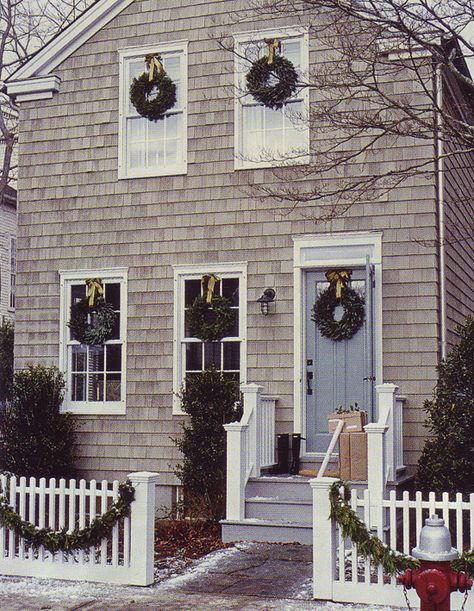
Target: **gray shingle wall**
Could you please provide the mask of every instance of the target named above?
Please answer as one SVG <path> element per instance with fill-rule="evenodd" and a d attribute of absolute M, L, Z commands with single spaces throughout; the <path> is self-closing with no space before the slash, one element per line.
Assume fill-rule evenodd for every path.
<path fill-rule="evenodd" d="M 229 1 L 195 3 L 185 0 L 162 3 L 158 13 L 153 2 L 136 2 L 55 70 L 61 78 L 61 91 L 51 100 L 22 104 L 21 115 L 20 228 L 17 327 L 17 366 L 32 360 L 57 364 L 59 323 L 59 269 L 129 267 L 127 415 L 119 417 L 81 417 L 79 462 L 88 475 L 103 477 L 144 469 L 169 473 L 178 455 L 170 438 L 179 432 L 181 418 L 172 415 L 172 364 L 173 264 L 203 263 L 207 271 L 214 262 L 248 261 L 248 381 L 262 383 L 265 392 L 279 396 L 277 431 L 293 430 L 293 236 L 324 231 L 383 230 L 383 325 L 384 379 L 399 384 L 401 392 L 409 397 L 405 416 L 407 464 L 413 464 L 422 445 L 424 412 L 419 408 L 434 386 L 438 340 L 436 249 L 421 248 L 415 239 L 435 239 L 435 185 L 413 179 L 379 201 L 353 207 L 345 218 L 317 226 L 296 212 L 285 216 L 278 204 L 251 196 L 247 185 L 276 181 L 271 169 L 233 171 L 233 140 L 232 57 L 222 52 L 213 37 L 220 27 L 213 25 L 213 15 L 225 17 L 237 4 Z M 189 110 L 188 175 L 181 176 L 117 181 L 118 83 L 118 49 L 181 39 L 189 39 Z M 405 147 L 402 143 L 381 152 L 377 162 L 426 157 L 432 153 L 431 146 Z M 277 294 L 276 314 L 263 319 L 255 302 L 265 286 L 275 286 Z M 255 22 L 231 26 L 235 31 L 259 28 Z"/>

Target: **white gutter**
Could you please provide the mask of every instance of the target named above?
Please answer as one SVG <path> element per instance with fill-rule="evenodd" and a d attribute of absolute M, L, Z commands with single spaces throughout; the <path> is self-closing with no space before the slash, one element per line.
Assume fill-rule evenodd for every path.
<path fill-rule="evenodd" d="M 447 319 L 446 312 L 447 308 L 446 303 L 446 280 L 445 257 L 445 225 L 444 194 L 444 173 L 443 142 L 439 135 L 443 127 L 443 121 L 442 114 L 437 109 L 443 109 L 443 82 L 442 69 L 440 63 L 436 67 L 436 79 L 435 83 L 436 91 L 436 107 L 435 111 L 436 129 L 435 137 L 436 155 L 437 191 L 438 217 L 438 236 L 439 244 L 438 248 L 439 258 L 440 307 L 440 340 L 441 358 L 445 360 L 447 351 L 446 330 L 446 323 Z"/>

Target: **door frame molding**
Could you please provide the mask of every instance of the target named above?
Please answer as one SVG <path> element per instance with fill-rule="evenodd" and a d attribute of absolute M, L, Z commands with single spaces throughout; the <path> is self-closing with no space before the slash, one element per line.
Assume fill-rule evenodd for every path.
<path fill-rule="evenodd" d="M 383 380 L 382 325 L 382 231 L 352 232 L 328 233 L 293 236 L 294 248 L 294 431 L 299 432 L 306 438 L 306 401 L 305 386 L 306 322 L 305 311 L 310 304 L 306 304 L 306 272 L 337 267 L 346 267 L 365 266 L 369 255 L 370 262 L 374 267 L 375 279 L 373 321 L 374 319 L 375 384 L 381 384 Z M 306 443 L 302 440 L 302 454 L 307 457 L 318 456 L 314 453 L 306 453 Z M 377 405 L 374 411 L 377 417 Z"/>

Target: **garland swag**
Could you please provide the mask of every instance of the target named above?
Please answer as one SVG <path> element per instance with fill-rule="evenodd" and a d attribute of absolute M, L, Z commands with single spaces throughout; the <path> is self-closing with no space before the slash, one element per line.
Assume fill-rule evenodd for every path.
<path fill-rule="evenodd" d="M 138 113 L 142 116 L 152 121 L 156 122 L 163 119 L 166 112 L 174 106 L 177 100 L 176 91 L 176 86 L 166 73 L 162 65 L 159 57 L 153 56 L 146 56 L 145 60 L 149 69 L 150 70 L 133 79 L 130 89 L 130 101 Z M 152 98 L 151 95 L 156 89 L 156 93 Z"/>
<path fill-rule="evenodd" d="M 231 333 L 234 323 L 234 313 L 230 307 L 230 302 L 227 298 L 217 295 L 213 295 L 210 304 L 204 296 L 198 296 L 186 314 L 186 318 L 190 336 L 199 338 L 203 341 L 218 341 L 227 336 Z"/>
<path fill-rule="evenodd" d="M 49 528 L 38 528 L 31 523 L 25 520 L 9 505 L 7 497 L 0 495 L 0 524 L 14 531 L 16 535 L 24 539 L 27 545 L 37 549 L 42 546 L 48 551 L 52 553 L 59 551 L 70 552 L 80 549 L 84 550 L 97 545 L 103 538 L 108 536 L 117 521 L 129 514 L 130 506 L 134 499 L 135 493 L 132 483 L 128 480 L 119 486 L 119 494 L 118 498 L 107 511 L 100 516 L 96 517 L 90 525 L 80 530 L 76 529 L 69 534 L 66 528 L 59 531 L 54 531 Z"/>
<path fill-rule="evenodd" d="M 97 298 L 95 305 L 89 306 L 90 301 L 87 297 L 71 305 L 70 314 L 70 320 L 67 325 L 70 328 L 72 337 L 82 344 L 93 345 L 101 345 L 110 338 L 118 315 L 113 306 L 101 297 Z M 87 321 L 90 314 L 91 322 Z"/>
<path fill-rule="evenodd" d="M 381 565 L 386 573 L 392 575 L 402 572 L 409 568 L 415 568 L 419 566 L 419 562 L 410 556 L 402 554 L 386 546 L 378 537 L 371 535 L 365 525 L 347 503 L 349 496 L 349 486 L 344 482 L 340 480 L 332 484 L 329 494 L 331 507 L 330 518 L 335 520 L 341 529 L 343 538 L 348 538 L 357 545 L 358 550 L 363 557 L 372 561 L 377 566 Z M 343 496 L 339 491 L 343 487 Z"/>
<path fill-rule="evenodd" d="M 265 41 L 268 46 L 268 56 L 259 59 L 253 62 L 252 66 L 246 76 L 247 88 L 249 92 L 255 99 L 266 107 L 274 109 L 280 109 L 297 90 L 298 86 L 298 74 L 292 62 L 286 58 L 275 53 L 280 49 L 280 43 L 276 40 L 270 39 Z"/>
<path fill-rule="evenodd" d="M 328 288 L 320 293 L 312 309 L 312 313 L 311 317 L 323 336 L 335 341 L 339 341 L 352 338 L 362 326 L 365 318 L 365 299 L 353 289 L 345 286 L 342 290 L 340 298 L 337 297 L 337 287 L 332 283 Z M 338 322 L 334 318 L 334 313 L 335 309 L 338 304 L 343 305 L 344 313 L 342 317 Z"/>

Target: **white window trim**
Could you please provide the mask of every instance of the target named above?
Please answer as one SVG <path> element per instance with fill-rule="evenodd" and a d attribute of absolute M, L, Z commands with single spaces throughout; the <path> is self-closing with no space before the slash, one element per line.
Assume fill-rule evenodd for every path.
<path fill-rule="evenodd" d="M 61 412 L 69 412 L 80 415 L 126 415 L 126 391 L 127 365 L 126 361 L 127 351 L 127 322 L 128 268 L 109 268 L 99 270 L 60 270 L 60 292 L 59 369 L 64 373 L 66 381 L 66 389 L 65 398 L 61 408 Z M 99 277 L 103 279 L 120 281 L 121 287 L 120 334 L 122 339 L 122 394 L 123 400 L 119 401 L 85 402 L 69 401 L 70 392 L 67 366 L 68 362 L 67 349 L 66 323 L 69 317 L 69 301 L 68 288 L 74 281 L 83 280 L 91 277 Z"/>
<path fill-rule="evenodd" d="M 160 176 L 183 175 L 187 173 L 187 151 L 188 131 L 187 127 L 188 83 L 188 41 L 181 40 L 168 43 L 163 43 L 152 46 L 127 48 L 119 50 L 119 130 L 118 137 L 118 179 L 125 179 Z M 180 80 L 180 84 L 182 88 L 183 106 L 181 143 L 183 154 L 182 160 L 174 166 L 161 169 L 157 168 L 129 169 L 127 163 L 125 119 L 129 93 L 129 83 L 125 84 L 125 67 L 128 59 L 155 53 L 166 53 L 174 51 L 181 52 L 183 56 L 182 69 Z"/>
<path fill-rule="evenodd" d="M 305 362 L 306 346 L 305 311 L 308 306 L 305 302 L 305 271 L 335 267 L 366 266 L 366 256 L 370 255 L 370 263 L 374 266 L 375 278 L 374 303 L 374 334 L 375 356 L 375 384 L 381 384 L 383 380 L 382 322 L 382 232 L 352 232 L 312 235 L 293 236 L 294 246 L 294 430 L 306 437 L 306 390 L 304 385 L 306 368 Z M 333 252 L 328 254 L 329 249 L 340 248 L 340 257 Z M 303 441 L 302 455 L 313 456 L 306 452 L 305 442 Z"/>
<path fill-rule="evenodd" d="M 235 90 L 234 101 L 234 170 L 260 168 L 277 167 L 308 164 L 310 160 L 309 149 L 310 131 L 308 122 L 306 130 L 302 133 L 308 152 L 307 156 L 301 156 L 294 160 L 269 160 L 255 161 L 242 158 L 243 145 L 241 127 L 242 106 L 240 100 L 240 93 L 243 89 L 243 76 L 241 69 L 243 61 L 236 52 L 234 64 L 234 86 Z M 235 50 L 240 44 L 263 40 L 267 38 L 277 38 L 281 39 L 301 37 L 303 41 L 302 48 L 301 69 L 304 74 L 309 72 L 309 34 L 307 28 L 297 27 L 283 27 L 251 31 L 241 32 L 233 35 Z M 309 112 L 309 88 L 305 87 L 301 93 L 305 109 Z"/>
<path fill-rule="evenodd" d="M 8 267 L 9 271 L 8 280 L 8 309 L 11 313 L 15 311 L 16 303 L 16 278 L 17 246 L 17 238 L 14 236 L 10 236 L 9 245 L 9 254 Z M 15 278 L 15 289 L 14 293 L 15 297 L 15 306 L 11 305 L 13 291 L 12 290 L 12 276 L 16 277 Z M 13 269 L 11 261 L 12 259 L 12 252 L 14 242 L 15 244 L 15 269 Z"/>
<path fill-rule="evenodd" d="M 184 332 L 184 321 L 181 315 L 184 307 L 184 280 L 195 279 L 206 273 L 215 273 L 220 277 L 239 277 L 239 331 L 241 340 L 240 359 L 240 384 L 247 384 L 247 262 L 211 264 L 179 265 L 173 266 L 174 274 L 174 300 L 173 343 L 173 400 L 172 415 L 186 415 L 181 408 L 181 402 L 178 395 L 183 379 L 183 361 L 181 343 Z"/>

